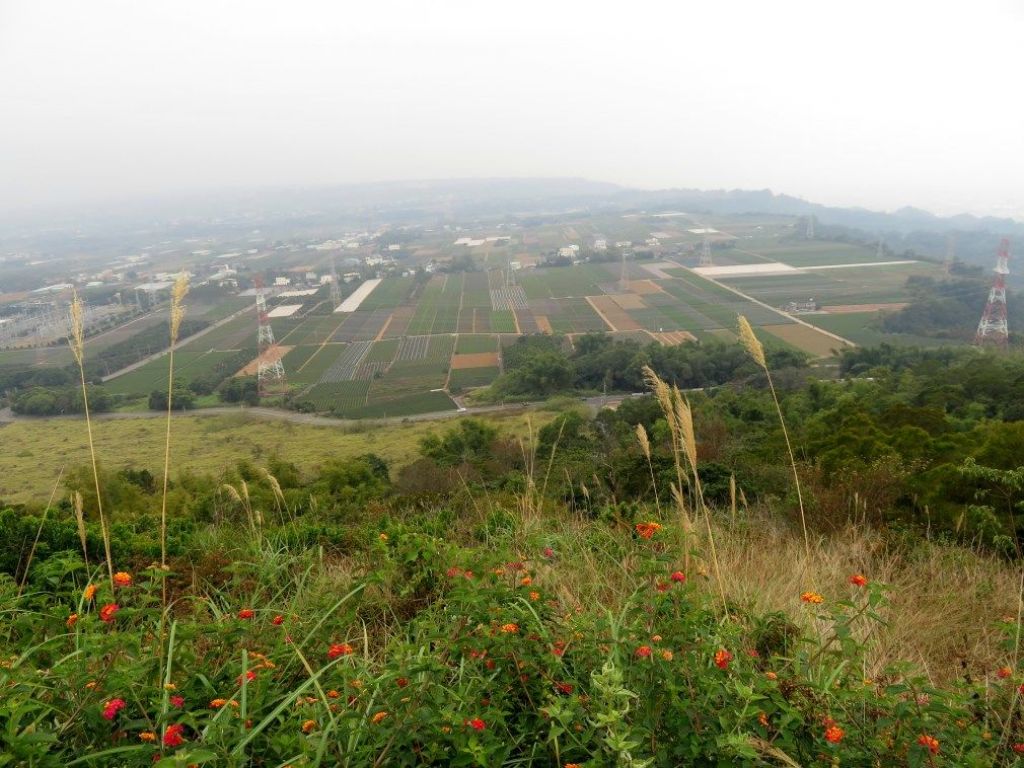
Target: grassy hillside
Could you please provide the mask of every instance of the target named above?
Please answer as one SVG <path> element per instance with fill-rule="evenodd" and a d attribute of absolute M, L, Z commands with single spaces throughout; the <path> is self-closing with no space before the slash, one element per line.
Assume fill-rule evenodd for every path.
<path fill-rule="evenodd" d="M 243 459 L 264 460 L 271 456 L 282 456 L 306 472 L 331 459 L 345 459 L 373 451 L 399 468 L 415 459 L 418 440 L 438 426 L 427 421 L 384 425 L 369 423 L 347 426 L 316 426 L 244 416 L 205 416 L 192 414 L 176 416 L 171 451 L 172 465 L 180 472 L 207 472 L 228 467 Z M 23 503 L 44 497 L 53 486 L 62 467 L 68 468 L 89 462 L 87 438 L 82 423 L 76 419 L 9 423 L 0 427 L 0 501 Z M 110 470 L 147 468 L 155 471 L 163 462 L 165 423 L 159 419 L 137 418 L 93 422 L 95 445 L 103 466 Z M 485 420 L 520 436 L 529 433 L 530 425 L 522 414 L 490 416 Z M 536 430 L 554 416 L 541 411 L 528 417 Z"/>
<path fill-rule="evenodd" d="M 1022 612 L 1016 508 L 1020 491 L 1012 461 L 1022 425 L 1007 393 L 1019 386 L 1021 359 L 888 349 L 845 353 L 842 369 L 870 371 L 865 382 L 784 381 L 780 399 L 754 384 L 685 398 L 647 368 L 642 372 L 654 394 L 593 415 L 571 407 L 526 426 L 521 418 L 375 427 L 357 433 L 233 419 L 174 418 L 171 483 L 162 492 L 161 421 L 100 422 L 96 449 L 104 467 L 95 474 L 73 421 L 52 422 L 51 452 L 23 458 L 11 475 L 57 460 L 57 434 L 80 452 L 53 505 L 0 509 L 1 665 L 0 750 L 17 764 L 149 766 L 680 766 L 1019 766 L 1024 752 L 1019 645 Z M 973 401 L 954 396 L 942 409 L 932 387 L 944 381 L 972 384 Z M 742 338 L 759 366 L 768 362 L 748 325 Z M 49 479 L 24 494 L 44 499 Z M 972 452 L 974 434 L 984 434 L 985 451 Z M 798 450 L 780 435 L 787 419 Z"/>

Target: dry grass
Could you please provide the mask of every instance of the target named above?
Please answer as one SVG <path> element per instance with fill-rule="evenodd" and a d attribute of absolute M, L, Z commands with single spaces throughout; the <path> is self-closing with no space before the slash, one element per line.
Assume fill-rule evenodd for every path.
<path fill-rule="evenodd" d="M 851 595 L 850 576 L 858 572 L 889 587 L 889 605 L 881 609 L 887 625 L 875 624 L 867 643 L 865 677 L 877 677 L 887 666 L 907 661 L 938 685 L 968 676 L 981 680 L 1003 665 L 1014 666 L 1013 655 L 997 625 L 1004 617 L 1017 617 L 1020 571 L 1004 561 L 963 548 L 920 541 L 910 548 L 888 546 L 880 532 L 851 527 L 815 544 L 809 559 L 800 534 L 766 516 L 747 517 L 736 527 L 717 516 L 713 527 L 724 592 L 732 609 L 759 615 L 772 611 L 782 612 L 808 635 L 825 635 L 827 628 L 814 620 L 812 610 L 800 600 L 808 573 L 827 601 L 841 600 Z M 636 564 L 637 552 L 629 529 L 597 531 L 591 521 L 566 518 L 557 524 L 560 547 L 557 561 L 531 563 L 539 580 L 572 610 L 584 611 L 598 604 L 615 613 L 637 589 Z M 523 555 L 535 548 L 527 543 L 552 532 L 553 520 L 522 520 Z M 696 566 L 688 578 L 717 602 L 721 595 L 713 573 Z M 662 541 L 666 551 L 682 553 L 684 537 L 678 528 L 676 538 Z"/>
<path fill-rule="evenodd" d="M 996 630 L 996 623 L 1005 616 L 1016 616 L 1019 572 L 1006 562 L 960 548 L 923 543 L 909 551 L 886 547 L 880 534 L 851 527 L 813 547 L 809 561 L 801 540 L 790 532 L 764 520 L 741 531 L 721 531 L 717 537 L 727 595 L 750 609 L 783 611 L 811 633 L 816 629 L 798 595 L 805 589 L 803 572 L 813 574 L 813 582 L 828 599 L 841 599 L 850 593 L 849 577 L 856 572 L 889 586 L 891 605 L 885 611 L 888 627 L 879 627 L 869 643 L 867 676 L 872 676 L 895 661 L 911 661 L 936 682 L 945 682 L 967 673 L 980 678 L 1007 661 L 1008 653 L 1001 645 L 1005 638 Z"/>

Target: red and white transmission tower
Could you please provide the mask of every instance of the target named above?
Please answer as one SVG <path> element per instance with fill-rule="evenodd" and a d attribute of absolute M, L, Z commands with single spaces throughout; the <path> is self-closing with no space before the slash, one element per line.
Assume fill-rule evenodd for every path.
<path fill-rule="evenodd" d="M 1004 238 L 1001 242 L 998 253 L 993 284 L 990 290 L 988 300 L 978 326 L 975 341 L 975 346 L 993 345 L 1003 348 L 1008 347 L 1008 330 L 1006 296 L 1006 276 L 1008 275 L 1009 241 Z"/>
<path fill-rule="evenodd" d="M 256 304 L 258 320 L 258 351 L 257 374 L 258 391 L 260 396 L 265 396 L 268 392 L 268 384 L 272 382 L 279 386 L 285 383 L 285 374 L 275 342 L 267 310 L 263 282 L 261 278 L 255 278 Z"/>

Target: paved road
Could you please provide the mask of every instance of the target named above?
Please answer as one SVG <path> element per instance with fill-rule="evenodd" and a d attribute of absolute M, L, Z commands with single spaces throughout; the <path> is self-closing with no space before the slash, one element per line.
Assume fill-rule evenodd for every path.
<path fill-rule="evenodd" d="M 400 423 L 414 421 L 444 420 L 463 416 L 507 412 L 522 412 L 536 408 L 534 404 L 506 404 L 473 407 L 460 411 L 453 410 L 379 419 L 363 420 L 340 419 L 274 408 L 237 406 L 221 406 L 185 411 L 176 411 L 174 415 L 205 416 L 243 415 L 251 418 L 282 421 L 300 424 L 331 427 L 349 427 L 361 423 Z M 42 416 L 28 416 L 15 414 L 8 408 L 0 409 L 0 424 L 20 422 L 32 422 L 70 420 L 79 420 L 83 418 L 81 414 Z M 94 414 L 92 418 L 97 421 L 164 418 L 165 411 L 147 411 L 133 412 L 113 412 Z M 611 396 L 587 398 L 580 401 L 595 410 L 607 405 L 616 405 L 624 399 L 620 394 Z"/>

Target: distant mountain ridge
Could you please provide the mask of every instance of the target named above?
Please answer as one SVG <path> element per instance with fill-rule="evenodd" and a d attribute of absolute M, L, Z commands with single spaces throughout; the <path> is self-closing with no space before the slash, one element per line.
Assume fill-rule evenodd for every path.
<path fill-rule="evenodd" d="M 908 205 L 890 213 L 862 208 L 826 206 L 769 190 L 705 190 L 682 188 L 643 190 L 580 178 L 493 178 L 394 181 L 324 186 L 280 187 L 224 190 L 127 201 L 88 211 L 41 214 L 35 220 L 9 221 L 0 230 L 12 239 L 39 236 L 45 229 L 49 247 L 56 247 L 53 241 L 74 232 L 79 244 L 130 233 L 141 241 L 160 236 L 246 232 L 259 225 L 328 231 L 341 227 L 371 227 L 391 224 L 498 219 L 523 216 L 680 210 L 695 214 L 815 216 L 819 237 L 870 241 L 883 240 L 891 252 L 910 251 L 940 259 L 945 254 L 947 233 L 956 235 L 956 256 L 975 263 L 988 264 L 1001 237 L 1009 237 L 1024 245 L 1024 222 L 1006 218 L 959 215 L 942 217 Z"/>

